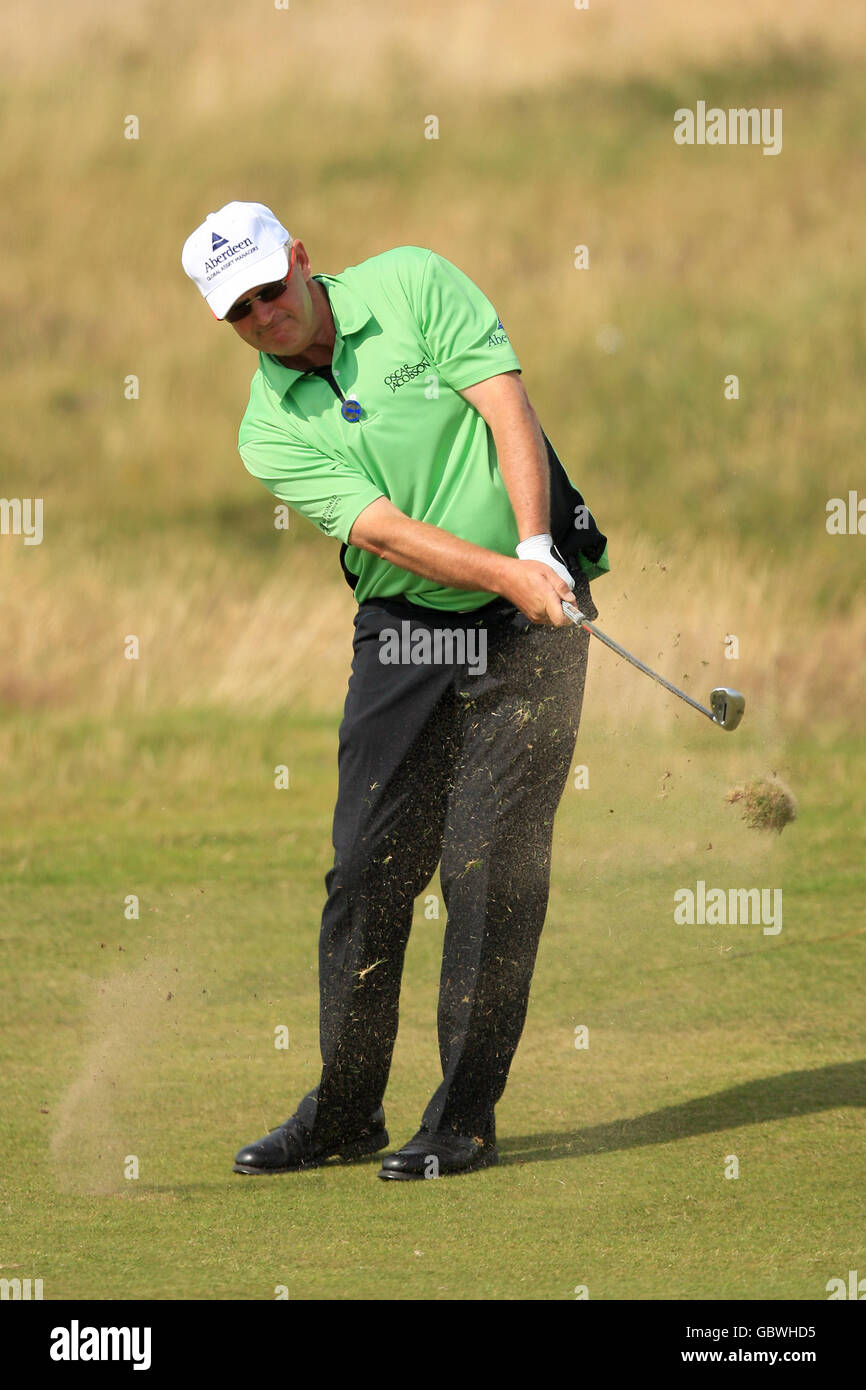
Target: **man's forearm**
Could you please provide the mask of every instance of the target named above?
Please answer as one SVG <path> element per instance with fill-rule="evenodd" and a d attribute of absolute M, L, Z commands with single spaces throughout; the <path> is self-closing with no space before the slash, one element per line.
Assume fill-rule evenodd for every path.
<path fill-rule="evenodd" d="M 371 551 L 395 566 L 456 590 L 487 592 L 505 597 L 533 621 L 562 626 L 569 621 L 562 611 L 561 599 L 575 600 L 570 583 L 546 564 L 533 558 L 513 559 L 464 540 L 434 525 L 409 518 L 384 497 L 379 497 L 362 511 L 351 528 L 348 538 L 349 544 Z"/>
<path fill-rule="evenodd" d="M 371 551 L 395 566 L 455 589 L 501 594 L 508 568 L 513 562 L 505 556 L 460 538 L 439 527 L 407 517 L 385 499 L 379 499 L 359 515 L 349 536 L 349 543 Z"/>

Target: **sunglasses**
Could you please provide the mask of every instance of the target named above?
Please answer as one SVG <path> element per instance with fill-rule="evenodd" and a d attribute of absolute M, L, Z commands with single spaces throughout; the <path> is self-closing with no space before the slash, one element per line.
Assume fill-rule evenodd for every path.
<path fill-rule="evenodd" d="M 293 243 L 289 268 L 287 275 L 283 280 L 272 282 L 263 286 L 257 293 L 233 304 L 225 313 L 224 320 L 231 323 L 239 322 L 251 313 L 253 300 L 258 300 L 267 303 L 276 299 L 284 293 L 293 270 L 295 254 L 295 247 Z"/>

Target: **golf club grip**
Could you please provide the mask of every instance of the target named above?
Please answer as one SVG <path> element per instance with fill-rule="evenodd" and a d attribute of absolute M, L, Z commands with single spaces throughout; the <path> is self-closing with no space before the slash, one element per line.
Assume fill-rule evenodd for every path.
<path fill-rule="evenodd" d="M 572 604 L 562 601 L 563 610 L 574 624 L 583 628 L 637 668 L 710 719 L 715 722 L 712 712 L 647 666 L 620 646 L 597 628 Z"/>

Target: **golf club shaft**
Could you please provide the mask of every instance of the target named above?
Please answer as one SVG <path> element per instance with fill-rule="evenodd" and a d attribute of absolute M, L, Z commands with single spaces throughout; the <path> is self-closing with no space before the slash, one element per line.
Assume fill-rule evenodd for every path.
<path fill-rule="evenodd" d="M 583 628 L 637 668 L 710 719 L 712 723 L 716 722 L 711 711 L 665 679 L 628 652 L 612 639 L 602 632 L 570 603 L 563 601 L 563 610 L 575 625 Z"/>

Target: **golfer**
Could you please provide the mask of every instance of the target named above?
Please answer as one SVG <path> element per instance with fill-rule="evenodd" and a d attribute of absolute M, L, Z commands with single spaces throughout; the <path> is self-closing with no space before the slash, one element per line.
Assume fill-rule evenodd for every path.
<path fill-rule="evenodd" d="M 438 867 L 447 914 L 438 1011 L 441 1080 L 432 1076 L 418 1133 L 383 1159 L 380 1178 L 404 1180 L 467 1172 L 497 1162 L 495 1114 L 523 1028 L 536 954 L 547 906 L 554 816 L 568 778 L 583 699 L 588 637 L 562 614 L 563 598 L 595 617 L 588 581 L 608 570 L 606 542 L 543 433 L 521 380 L 521 366 L 494 306 L 463 272 L 432 250 L 403 245 L 333 275 L 313 272 L 307 249 L 262 204 L 233 202 L 209 216 L 184 244 L 183 266 L 212 309 L 259 357 L 238 442 L 244 465 L 279 499 L 341 542 L 340 563 L 357 601 L 352 666 L 339 740 L 339 783 L 319 947 L 321 1078 L 285 1123 L 236 1154 L 235 1173 L 286 1172 L 375 1153 L 390 1146 L 382 1105 L 397 1031 L 401 973 L 415 903 Z"/>

